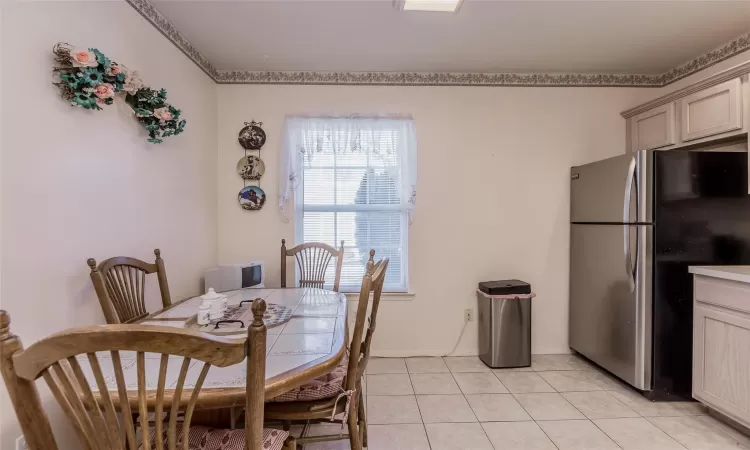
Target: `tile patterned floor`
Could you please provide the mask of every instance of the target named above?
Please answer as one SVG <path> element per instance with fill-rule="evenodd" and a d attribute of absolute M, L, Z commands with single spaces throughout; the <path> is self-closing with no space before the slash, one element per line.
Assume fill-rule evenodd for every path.
<path fill-rule="evenodd" d="M 616 379 L 574 355 L 533 355 L 531 368 L 490 370 L 477 357 L 415 358 L 375 358 L 370 361 L 365 381 L 366 403 L 369 426 L 369 450 L 689 450 L 750 450 L 750 438 L 706 415 L 706 410 L 697 403 L 651 403 Z M 350 448 L 348 441 L 307 444 L 305 450 L 342 450 Z M 309 435 L 338 432 L 338 425 L 315 425 Z"/>

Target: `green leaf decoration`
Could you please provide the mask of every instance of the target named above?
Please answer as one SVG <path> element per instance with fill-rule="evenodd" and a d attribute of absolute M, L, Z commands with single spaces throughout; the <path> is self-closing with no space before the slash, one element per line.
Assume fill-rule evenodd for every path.
<path fill-rule="evenodd" d="M 97 49 L 93 48 L 89 48 L 89 51 L 93 52 L 96 56 L 97 57 L 97 61 L 101 66 L 108 67 L 111 65 L 111 60 L 108 58 Z"/>
<path fill-rule="evenodd" d="M 97 86 L 103 82 L 104 74 L 97 68 L 88 68 L 82 72 L 82 76 L 80 79 L 82 82 L 90 86 Z"/>
<path fill-rule="evenodd" d="M 54 72 L 58 80 L 52 83 L 58 87 L 61 97 L 70 102 L 71 105 L 89 110 L 102 110 L 101 105 L 113 105 L 114 98 L 99 99 L 93 94 L 94 88 L 103 83 L 111 84 L 113 89 L 135 112 L 136 118 L 148 133 L 148 142 L 156 144 L 162 143 L 165 138 L 178 135 L 184 131 L 187 122 L 181 119 L 181 111 L 167 103 L 167 91 L 163 88 L 156 90 L 144 86 L 133 93 L 124 91 L 126 76 L 123 72 L 113 74 L 114 66 L 124 70 L 124 66 L 119 66 L 96 48 L 88 48 L 96 57 L 98 66 L 82 68 L 73 66 L 70 53 L 73 47 L 59 42 L 54 48 L 55 62 Z M 154 118 L 154 111 L 165 107 L 169 114 L 160 113 L 160 117 L 169 117 L 165 119 Z"/>

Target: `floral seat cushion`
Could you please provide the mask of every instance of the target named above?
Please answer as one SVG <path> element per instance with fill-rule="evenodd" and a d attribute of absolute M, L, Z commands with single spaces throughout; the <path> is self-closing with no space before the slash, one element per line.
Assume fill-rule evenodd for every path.
<path fill-rule="evenodd" d="M 244 429 L 219 429 L 202 426 L 191 426 L 188 435 L 188 450 L 245 450 L 245 445 L 246 434 Z M 282 450 L 285 441 L 290 434 L 285 431 L 274 429 L 263 429 L 263 450 Z M 181 426 L 178 425 L 177 434 L 178 437 L 177 448 L 182 448 L 182 435 Z M 153 437 L 154 431 L 152 428 L 151 449 L 157 449 Z"/>
<path fill-rule="evenodd" d="M 347 373 L 348 363 L 348 358 L 344 358 L 340 364 L 331 372 L 313 380 L 306 384 L 273 398 L 268 402 L 284 402 L 307 401 L 319 400 L 336 397 L 343 392 L 343 383 Z"/>

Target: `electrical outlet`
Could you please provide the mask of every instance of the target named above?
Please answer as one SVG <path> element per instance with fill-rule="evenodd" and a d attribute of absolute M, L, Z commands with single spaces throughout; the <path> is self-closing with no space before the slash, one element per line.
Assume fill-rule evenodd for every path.
<path fill-rule="evenodd" d="M 473 309 L 469 308 L 468 308 L 466 309 L 465 310 L 464 317 L 466 322 L 469 322 L 474 320 L 474 313 Z"/>
<path fill-rule="evenodd" d="M 23 435 L 19 437 L 18 437 L 16 441 L 16 450 L 28 450 L 29 448 L 26 441 L 24 436 Z"/>

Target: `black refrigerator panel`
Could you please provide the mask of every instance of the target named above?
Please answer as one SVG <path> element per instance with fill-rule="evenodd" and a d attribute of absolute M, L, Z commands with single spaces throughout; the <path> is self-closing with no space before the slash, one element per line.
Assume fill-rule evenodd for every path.
<path fill-rule="evenodd" d="M 748 193 L 748 154 L 731 152 L 656 151 L 655 155 L 654 174 L 654 218 L 653 339 L 653 396 L 659 398 L 690 397 L 692 386 L 692 363 L 693 289 L 692 277 L 687 270 L 690 265 L 721 265 L 750 264 L 750 197 Z"/>

